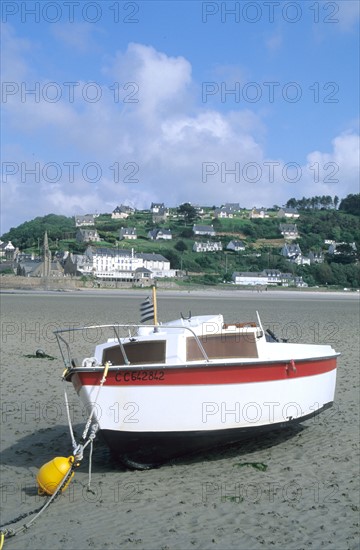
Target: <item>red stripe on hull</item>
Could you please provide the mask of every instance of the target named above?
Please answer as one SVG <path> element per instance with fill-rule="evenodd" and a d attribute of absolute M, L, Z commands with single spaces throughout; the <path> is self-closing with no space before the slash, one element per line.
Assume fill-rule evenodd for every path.
<path fill-rule="evenodd" d="M 317 375 L 336 369 L 336 357 L 331 358 L 306 360 L 291 362 L 232 365 L 202 366 L 192 367 L 148 368 L 139 370 L 122 368 L 114 370 L 109 370 L 105 386 L 155 386 L 178 385 L 215 385 L 273 381 Z M 99 385 L 104 371 L 78 371 L 69 373 L 69 377 L 77 390 L 82 386 L 94 386 Z"/>

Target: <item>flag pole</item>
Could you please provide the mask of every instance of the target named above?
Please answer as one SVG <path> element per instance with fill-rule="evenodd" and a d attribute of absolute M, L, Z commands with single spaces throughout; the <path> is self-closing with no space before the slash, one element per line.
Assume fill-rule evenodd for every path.
<path fill-rule="evenodd" d="M 154 310 L 154 325 L 158 325 L 157 314 L 157 306 L 156 287 L 156 282 L 152 287 L 152 298 Z"/>

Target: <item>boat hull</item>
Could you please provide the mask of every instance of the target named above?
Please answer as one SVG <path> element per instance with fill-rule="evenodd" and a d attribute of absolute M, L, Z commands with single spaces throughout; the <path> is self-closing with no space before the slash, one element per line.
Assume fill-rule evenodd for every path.
<path fill-rule="evenodd" d="M 319 409 L 303 417 L 294 419 L 288 421 L 252 427 L 248 427 L 201 431 L 179 432 L 130 432 L 111 430 L 101 430 L 101 434 L 113 457 L 119 462 L 128 467 L 135 469 L 146 469 L 159 466 L 173 460 L 190 456 L 196 453 L 201 453 L 214 450 L 228 445 L 255 439 L 266 433 L 279 431 L 292 427 L 313 417 L 332 407 L 333 402 L 325 404 Z"/>
<path fill-rule="evenodd" d="M 333 404 L 336 381 L 336 357 L 329 357 L 294 361 L 204 367 L 168 368 L 161 370 L 116 369 L 109 371 L 106 383 L 100 388 L 101 372 L 85 370 L 72 373 L 71 380 L 88 411 L 96 401 L 95 417 L 106 442 L 115 456 L 125 462 L 160 463 L 185 454 L 237 441 L 263 431 L 280 428 L 303 421 L 319 413 Z"/>

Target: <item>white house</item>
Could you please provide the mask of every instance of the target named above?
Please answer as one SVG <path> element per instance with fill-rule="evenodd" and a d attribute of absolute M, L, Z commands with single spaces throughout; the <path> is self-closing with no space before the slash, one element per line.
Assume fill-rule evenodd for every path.
<path fill-rule="evenodd" d="M 303 281 L 301 276 L 296 276 L 289 273 L 283 273 L 278 270 L 267 269 L 261 272 L 234 272 L 232 275 L 232 279 L 234 283 L 239 285 L 256 286 L 276 285 L 281 286 L 286 286 L 307 287 L 307 284 Z"/>
<path fill-rule="evenodd" d="M 268 282 L 268 278 L 265 272 L 234 272 L 232 275 L 232 279 L 235 284 L 242 285 L 248 285 L 252 286 L 261 285 L 266 285 Z"/>
<path fill-rule="evenodd" d="M 193 227 L 193 231 L 195 235 L 201 235 L 214 236 L 217 234 L 216 233 L 212 225 L 196 225 L 196 223 Z"/>
<path fill-rule="evenodd" d="M 276 269 L 266 269 L 262 272 L 267 275 L 268 283 L 266 284 L 273 285 L 281 285 L 284 281 L 284 277 L 281 271 Z"/>
<path fill-rule="evenodd" d="M 134 275 L 134 282 L 141 283 L 145 283 L 143 282 L 148 281 L 154 278 L 154 275 L 152 271 L 144 267 L 142 267 L 136 269 Z"/>
<path fill-rule="evenodd" d="M 100 242 L 100 237 L 96 229 L 79 229 L 76 235 L 76 240 L 79 242 Z"/>
<path fill-rule="evenodd" d="M 261 209 L 253 208 L 250 213 L 250 218 L 253 219 L 260 219 L 269 218 L 269 214 L 267 213 L 266 209 Z"/>
<path fill-rule="evenodd" d="M 151 205 L 150 209 L 153 214 L 156 214 L 163 210 L 165 210 L 165 206 L 164 203 L 156 203 L 152 202 Z"/>
<path fill-rule="evenodd" d="M 316 251 L 318 252 L 311 251 L 308 256 L 311 264 L 316 264 L 323 263 L 324 259 L 324 255 L 323 255 L 322 251 Z"/>
<path fill-rule="evenodd" d="M 299 218 L 300 215 L 296 208 L 288 208 L 284 207 L 278 210 L 277 216 L 280 218 L 287 218 L 291 219 L 291 218 L 295 219 Z"/>
<path fill-rule="evenodd" d="M 135 212 L 135 209 L 129 206 L 125 205 L 120 205 L 115 208 L 111 215 L 112 220 L 113 219 L 125 219 Z"/>
<path fill-rule="evenodd" d="M 290 240 L 299 238 L 299 235 L 298 230 L 296 224 L 280 224 L 280 231 L 284 238 Z"/>
<path fill-rule="evenodd" d="M 218 219 L 227 218 L 233 218 L 234 214 L 234 213 L 230 208 L 222 207 L 221 208 L 217 208 L 214 210 L 214 214 L 215 218 L 220 218 Z"/>
<path fill-rule="evenodd" d="M 94 214 L 88 214 L 84 215 L 76 215 L 74 216 L 75 220 L 75 226 L 77 227 L 90 226 L 94 225 L 95 221 L 95 217 L 98 217 Z"/>
<path fill-rule="evenodd" d="M 286 243 L 281 250 L 281 254 L 289 261 L 298 265 L 310 265 L 311 261 L 309 257 L 303 256 L 299 244 L 290 244 Z"/>
<path fill-rule="evenodd" d="M 0 241 L 0 258 L 6 258 L 6 260 L 13 260 L 16 254 L 16 249 L 18 253 L 18 250 L 14 246 L 10 240 L 6 245 L 4 242 Z"/>
<path fill-rule="evenodd" d="M 193 246 L 193 251 L 196 252 L 215 252 L 222 251 L 222 243 L 220 242 L 214 242 L 209 241 L 205 242 L 195 242 Z"/>
<path fill-rule="evenodd" d="M 148 238 L 152 240 L 171 240 L 172 238 L 172 234 L 170 229 L 154 229 L 148 232 Z"/>
<path fill-rule="evenodd" d="M 81 273 L 88 275 L 90 274 L 99 279 L 106 280 L 137 281 L 142 278 L 176 277 L 176 271 L 171 269 L 169 260 L 160 254 L 144 253 L 135 253 L 133 249 L 129 250 L 121 249 L 97 248 L 89 246 L 83 256 L 76 256 L 77 268 Z"/>
<path fill-rule="evenodd" d="M 123 226 L 120 230 L 119 235 L 119 239 L 121 240 L 125 239 L 130 240 L 136 240 L 137 238 L 137 232 L 136 228 L 123 228 Z"/>
<path fill-rule="evenodd" d="M 233 240 L 229 242 L 226 248 L 227 250 L 236 251 L 234 252 L 244 251 L 245 249 L 245 244 L 241 241 L 235 240 Z"/>
<path fill-rule="evenodd" d="M 170 261 L 160 254 L 152 253 L 137 253 L 137 256 L 142 259 L 144 267 L 152 271 L 154 277 L 160 278 L 165 277 L 172 277 L 176 276 L 176 270 L 170 268 Z"/>
<path fill-rule="evenodd" d="M 85 253 L 87 257 L 87 263 L 91 263 L 91 272 L 93 276 L 100 279 L 115 280 L 115 279 L 129 281 L 133 280 L 136 269 L 143 266 L 143 260 L 136 255 L 133 249 L 130 252 L 129 250 L 104 248 L 96 248 L 89 246 Z M 78 268 L 80 271 L 80 267 L 78 264 Z"/>

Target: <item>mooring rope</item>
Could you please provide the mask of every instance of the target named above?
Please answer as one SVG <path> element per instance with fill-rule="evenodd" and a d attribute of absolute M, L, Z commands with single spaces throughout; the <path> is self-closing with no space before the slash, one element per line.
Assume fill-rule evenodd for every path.
<path fill-rule="evenodd" d="M 98 422 L 91 425 L 95 410 L 100 391 L 106 380 L 108 371 L 110 364 L 107 362 L 104 367 L 104 372 L 98 388 L 97 394 L 83 432 L 82 439 L 85 443 L 77 445 L 72 425 L 68 398 L 65 386 L 64 388 L 65 400 L 65 405 L 74 454 L 74 458 L 68 471 L 58 485 L 54 492 L 42 506 L 31 512 L 22 514 L 13 520 L 9 522 L 4 526 L 0 527 L 0 550 L 2 550 L 4 544 L 5 538 L 11 538 L 22 532 L 27 530 L 59 495 L 70 479 L 73 473 L 74 468 L 79 466 L 83 456 L 85 449 L 90 443 L 88 483 L 87 490 L 91 492 L 91 473 L 92 465 L 93 443 L 99 428 Z M 36 514 L 30 521 L 17 529 L 8 528 L 8 526 L 19 521 L 32 514 Z M 85 439 L 91 426 L 91 430 L 86 442 Z M 63 374 L 63 381 L 65 381 L 65 377 Z"/>
<path fill-rule="evenodd" d="M 71 476 L 73 471 L 77 464 L 72 463 L 68 471 L 58 485 L 53 493 L 50 498 L 48 498 L 44 505 L 34 511 L 21 515 L 16 518 L 8 523 L 7 525 L 13 524 L 30 515 L 35 513 L 36 515 L 28 522 L 17 529 L 8 529 L 7 526 L 2 526 L 0 529 L 0 550 L 2 549 L 4 543 L 5 537 L 10 538 L 15 536 L 21 532 L 27 530 L 46 509 L 59 495 L 62 489 L 66 484 Z"/>

